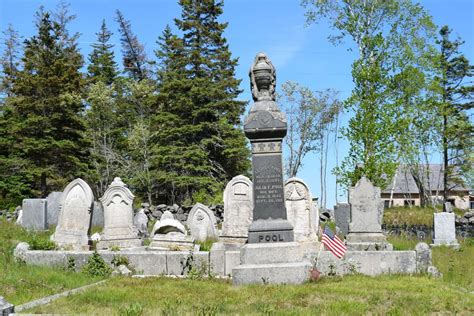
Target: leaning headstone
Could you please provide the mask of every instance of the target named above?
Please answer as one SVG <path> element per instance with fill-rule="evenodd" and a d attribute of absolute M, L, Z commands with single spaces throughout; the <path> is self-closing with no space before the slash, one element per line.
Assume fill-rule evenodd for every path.
<path fill-rule="evenodd" d="M 68 184 L 62 194 L 58 219 L 58 224 L 55 232 L 51 238 L 59 247 L 74 250 L 89 250 L 89 241 L 88 234 L 90 229 L 91 217 L 91 211 L 94 199 L 93 192 L 87 183 L 83 180 L 79 178 Z"/>
<path fill-rule="evenodd" d="M 23 224 L 23 211 L 21 208 L 18 212 L 18 216 L 16 220 L 16 224 L 22 226 Z"/>
<path fill-rule="evenodd" d="M 48 229 L 47 218 L 47 199 L 24 199 L 22 206 L 23 213 L 22 224 L 23 227 L 34 230 L 44 230 Z"/>
<path fill-rule="evenodd" d="M 138 231 L 140 237 L 148 237 L 148 217 L 145 212 L 145 210 L 143 207 L 135 214 L 134 219 L 134 224 Z"/>
<path fill-rule="evenodd" d="M 119 177 L 116 177 L 107 189 L 104 194 L 100 199 L 104 209 L 104 229 L 101 237 L 101 241 L 97 244 L 97 248 L 102 249 L 114 247 L 126 248 L 142 246 L 142 243 L 138 236 L 133 224 L 133 205 L 134 195 L 121 180 Z"/>
<path fill-rule="evenodd" d="M 248 230 L 252 221 L 253 199 L 253 192 L 252 183 L 249 178 L 242 175 L 238 175 L 231 180 L 226 186 L 224 193 L 224 218 L 221 237 L 225 239 L 230 239 L 241 240 L 245 242 L 248 236 Z"/>
<path fill-rule="evenodd" d="M 349 226 L 349 232 L 347 236 L 347 246 L 349 250 L 393 250 L 392 244 L 387 243 L 386 237 L 383 233 L 381 228 L 383 213 L 383 203 L 381 199 L 381 192 L 380 188 L 374 187 L 370 181 L 366 177 L 362 177 L 357 183 L 356 186 L 349 189 L 349 202 L 351 210 L 351 220 Z"/>
<path fill-rule="evenodd" d="M 218 240 L 218 233 L 216 219 L 213 212 L 207 207 L 201 203 L 197 203 L 191 210 L 188 216 L 187 225 L 195 241 L 203 242 L 209 240 Z"/>
<path fill-rule="evenodd" d="M 169 211 L 165 211 L 159 221 L 156 222 L 153 228 L 152 233 L 153 239 L 150 245 L 150 248 L 171 250 L 189 250 L 193 249 L 194 245 L 193 240 L 188 234 L 186 228 L 179 221 L 175 219 L 173 214 Z"/>
<path fill-rule="evenodd" d="M 253 220 L 249 228 L 248 243 L 240 249 L 240 264 L 232 269 L 233 283 L 237 285 L 257 283 L 282 284 L 299 284 L 308 280 L 310 263 L 303 260 L 303 252 L 295 241 L 293 227 L 287 218 L 284 192 L 282 154 L 282 141 L 287 131 L 287 124 L 285 116 L 280 110 L 275 102 L 276 74 L 272 63 L 264 53 L 258 53 L 250 71 L 251 89 L 254 102 L 244 124 L 244 131 L 251 144 L 253 179 L 253 197 L 254 201 Z"/>
<path fill-rule="evenodd" d="M 8 302 L 3 298 L 5 297 L 0 296 L 0 315 L 6 315 L 13 314 L 14 312 L 14 305 Z"/>
<path fill-rule="evenodd" d="M 459 248 L 459 245 L 456 239 L 455 228 L 455 213 L 440 212 L 442 213 L 434 213 L 434 237 L 432 246 L 439 246 L 444 245 L 456 248 Z"/>
<path fill-rule="evenodd" d="M 104 209 L 102 203 L 99 201 L 95 201 L 93 205 L 92 216 L 91 226 L 94 227 L 104 227 Z"/>
<path fill-rule="evenodd" d="M 55 225 L 57 225 L 61 196 L 62 196 L 62 192 L 51 192 L 47 197 L 47 222 L 48 226 Z"/>
<path fill-rule="evenodd" d="M 318 237 L 317 237 L 319 217 L 316 212 L 317 210 L 313 205 L 313 203 L 309 188 L 303 180 L 294 177 L 287 180 L 285 184 L 285 196 L 288 221 L 293 225 L 294 231 L 294 240 L 300 242 L 317 241 Z"/>
<path fill-rule="evenodd" d="M 347 203 L 337 203 L 334 207 L 334 216 L 336 224 L 336 225 L 339 229 L 340 233 L 345 237 L 348 233 L 349 229 L 350 215 L 350 205 Z"/>

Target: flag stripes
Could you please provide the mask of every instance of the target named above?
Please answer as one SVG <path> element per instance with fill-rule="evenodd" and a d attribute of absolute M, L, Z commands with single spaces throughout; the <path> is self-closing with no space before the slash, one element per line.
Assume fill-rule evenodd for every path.
<path fill-rule="evenodd" d="M 322 242 L 327 249 L 337 257 L 339 258 L 339 259 L 343 257 L 347 249 L 347 248 L 343 242 L 332 232 L 330 228 L 326 226 L 322 235 Z"/>

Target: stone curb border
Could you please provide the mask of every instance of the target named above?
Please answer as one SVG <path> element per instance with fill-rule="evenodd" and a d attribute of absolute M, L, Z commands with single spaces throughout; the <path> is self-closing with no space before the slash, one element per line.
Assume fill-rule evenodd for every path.
<path fill-rule="evenodd" d="M 49 296 L 39 299 L 23 304 L 19 305 L 14 308 L 15 313 L 20 312 L 43 305 L 48 304 L 60 298 L 66 297 L 70 295 L 82 292 L 88 289 L 105 283 L 107 279 L 98 282 L 73 289 L 60 293 Z M 14 314 L 9 314 L 12 315 Z"/>

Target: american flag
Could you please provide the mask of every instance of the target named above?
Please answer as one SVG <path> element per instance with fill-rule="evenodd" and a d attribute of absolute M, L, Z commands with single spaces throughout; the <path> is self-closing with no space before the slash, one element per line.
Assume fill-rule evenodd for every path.
<path fill-rule="evenodd" d="M 323 232 L 322 237 L 322 242 L 327 249 L 332 252 L 335 256 L 339 258 L 339 259 L 343 257 L 345 253 L 347 248 L 343 242 L 334 234 L 330 228 L 326 225 Z"/>

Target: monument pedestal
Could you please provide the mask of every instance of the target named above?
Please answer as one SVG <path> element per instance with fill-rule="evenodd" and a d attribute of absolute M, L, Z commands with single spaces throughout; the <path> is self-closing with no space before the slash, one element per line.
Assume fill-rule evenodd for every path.
<path fill-rule="evenodd" d="M 348 250 L 355 251 L 389 251 L 393 250 L 393 245 L 387 242 L 386 237 L 383 233 L 379 232 L 373 233 L 362 232 L 358 233 L 356 232 L 352 232 L 347 235 L 346 240 L 346 245 Z"/>
<path fill-rule="evenodd" d="M 149 246 L 149 249 L 158 250 L 193 250 L 195 245 L 192 237 L 188 236 L 171 235 L 159 234 L 155 234 L 153 239 Z"/>
<path fill-rule="evenodd" d="M 311 267 L 310 262 L 303 260 L 303 251 L 297 242 L 284 242 L 280 243 L 275 243 L 247 244 L 241 248 L 241 264 L 232 270 L 233 285 L 254 284 L 300 284 L 309 280 L 309 271 Z"/>
<path fill-rule="evenodd" d="M 441 212 L 443 213 L 434 213 L 434 237 L 432 246 L 447 246 L 455 248 L 459 248 L 459 244 L 456 238 L 455 231 L 455 213 Z"/>

